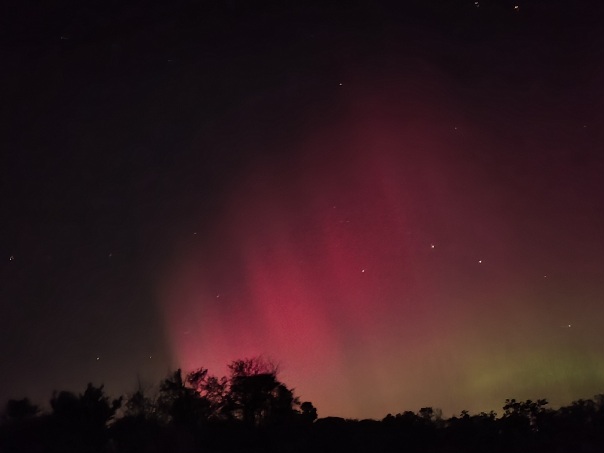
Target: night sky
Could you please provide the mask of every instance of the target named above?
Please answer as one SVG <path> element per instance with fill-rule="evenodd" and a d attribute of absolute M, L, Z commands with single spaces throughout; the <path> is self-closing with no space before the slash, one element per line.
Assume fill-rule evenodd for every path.
<path fill-rule="evenodd" d="M 499 410 L 506 398 L 547 398 L 555 406 L 604 392 L 604 40 L 602 4 L 586 1 L 492 1 L 210 2 L 199 1 L 15 2 L 2 13 L 0 88 L 0 399 L 28 397 L 44 406 L 56 389 L 82 391 L 89 380 L 116 395 L 159 382 L 171 369 L 205 367 L 222 376 L 229 361 L 263 354 L 280 365 L 281 379 L 318 408 L 319 416 L 374 417 L 434 405 L 447 414 Z"/>

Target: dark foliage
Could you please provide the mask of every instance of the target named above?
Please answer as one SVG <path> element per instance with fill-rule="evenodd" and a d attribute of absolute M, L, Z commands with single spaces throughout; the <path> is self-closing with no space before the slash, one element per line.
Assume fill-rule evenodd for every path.
<path fill-rule="evenodd" d="M 335 417 L 317 418 L 317 409 L 309 402 L 300 403 L 294 392 L 278 379 L 278 368 L 260 357 L 231 362 L 228 376 L 219 378 L 211 375 L 203 367 L 184 376 L 179 369 L 161 382 L 155 395 L 140 389 L 130 395 L 111 400 L 102 388 L 89 384 L 83 393 L 55 392 L 50 400 L 51 412 L 43 413 L 27 399 L 7 401 L 0 429 L 0 452 L 77 452 L 148 453 L 209 451 L 214 452 L 437 452 L 449 453 L 472 452 L 604 452 L 604 394 L 589 400 L 579 400 L 557 410 L 550 408 L 546 399 L 520 401 L 506 399 L 500 418 L 495 412 L 471 414 L 467 411 L 445 420 L 440 410 L 429 407 L 388 415 L 381 420 L 351 420 Z"/>
<path fill-rule="evenodd" d="M 13 400 L 7 403 L 5 421 L 0 431 L 0 452 L 101 452 L 111 441 L 109 426 L 122 403 L 122 398 L 111 400 L 104 392 L 103 386 L 97 387 L 89 383 L 84 392 L 78 395 L 67 391 L 55 392 L 50 400 L 51 412 L 37 415 L 37 408 L 22 400 L 18 406 Z M 20 415 L 15 417 L 15 412 Z"/>

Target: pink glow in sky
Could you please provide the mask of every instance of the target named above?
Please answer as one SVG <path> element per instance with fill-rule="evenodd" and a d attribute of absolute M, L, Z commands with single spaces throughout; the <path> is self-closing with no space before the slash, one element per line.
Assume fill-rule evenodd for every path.
<path fill-rule="evenodd" d="M 221 212 L 206 221 L 212 224 L 210 237 L 185 239 L 161 288 L 169 335 L 178 364 L 188 370 L 202 365 L 219 375 L 230 360 L 262 354 L 282 364 L 282 379 L 304 399 L 314 402 L 322 416 L 373 417 L 431 405 L 448 411 L 498 409 L 506 397 L 547 397 L 554 401 L 597 393 L 604 382 L 604 369 L 595 352 L 599 338 L 586 308 L 577 310 L 564 295 L 569 293 L 593 303 L 588 287 L 577 293 L 572 275 L 560 273 L 578 240 L 574 232 L 560 243 L 559 214 L 554 207 L 569 194 L 555 189 L 547 194 L 529 183 L 532 171 L 540 171 L 538 184 L 547 185 L 557 178 L 556 168 L 542 170 L 528 148 L 541 139 L 540 146 L 554 146 L 554 140 L 531 128 L 524 130 L 527 150 L 506 151 L 508 137 L 463 114 L 463 107 L 454 105 L 443 83 L 429 81 L 401 84 L 402 88 L 360 89 L 367 80 L 351 78 L 341 89 L 341 107 L 335 115 L 310 110 L 306 136 L 286 143 L 287 151 L 262 154 L 248 166 L 245 176 L 232 185 Z M 595 230 L 575 222 L 568 228 L 594 235 Z M 578 320 L 582 326 L 580 335 L 565 326 Z M 583 264 L 593 270 L 589 256 Z"/>
<path fill-rule="evenodd" d="M 2 217 L 0 228 L 0 365 L 0 400 L 26 397 L 44 406 L 55 389 L 79 392 L 90 381 L 116 397 L 159 383 L 171 370 L 205 367 L 220 377 L 230 361 L 262 354 L 281 365 L 281 380 L 317 407 L 320 416 L 375 417 L 433 405 L 448 414 L 500 410 L 506 398 L 550 400 L 554 406 L 604 393 L 604 67 L 601 13 L 594 2 L 523 2 L 517 11 L 506 1 L 462 2 L 236 2 L 142 2 L 80 2 L 75 9 L 58 2 L 26 2 L 5 19 L 7 43 L 2 49 L 6 119 L 0 156 Z"/>

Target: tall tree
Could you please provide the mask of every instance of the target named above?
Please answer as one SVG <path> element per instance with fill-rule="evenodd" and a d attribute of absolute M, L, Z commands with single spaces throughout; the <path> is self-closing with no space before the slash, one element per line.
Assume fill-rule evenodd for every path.
<path fill-rule="evenodd" d="M 211 419 L 223 419 L 225 416 L 225 411 L 228 393 L 228 382 L 226 377 L 218 378 L 209 374 L 207 369 L 200 368 L 187 375 L 186 381 L 197 393 L 202 398 L 206 400 L 209 406 L 209 412 L 208 417 Z"/>
<path fill-rule="evenodd" d="M 299 400 L 294 396 L 293 392 L 277 379 L 278 369 L 274 364 L 258 356 L 250 359 L 236 360 L 228 366 L 230 373 L 228 399 L 228 409 L 233 418 L 240 420 L 245 423 L 255 426 L 278 423 L 298 414 Z"/>
<path fill-rule="evenodd" d="M 160 412 L 169 420 L 181 425 L 193 425 L 202 423 L 208 420 L 211 414 L 211 405 L 207 398 L 200 395 L 195 388 L 191 387 L 183 377 L 180 369 L 160 383 L 160 391 L 158 399 L 158 404 Z"/>

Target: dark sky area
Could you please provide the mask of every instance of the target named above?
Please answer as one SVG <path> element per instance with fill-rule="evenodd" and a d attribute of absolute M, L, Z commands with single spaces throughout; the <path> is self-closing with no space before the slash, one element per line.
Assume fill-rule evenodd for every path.
<path fill-rule="evenodd" d="M 189 370 L 203 365 L 221 376 L 230 360 L 263 354 L 280 364 L 282 380 L 317 407 L 321 416 L 375 417 L 431 405 L 452 413 L 499 409 L 505 398 L 548 398 L 555 406 L 604 392 L 604 10 L 601 2 L 577 0 L 385 1 L 66 1 L 14 1 L 2 7 L 0 26 L 0 400 L 25 396 L 45 405 L 55 389 L 83 390 L 89 380 L 116 395 L 136 389 L 137 379 L 151 386 L 177 367 Z"/>

